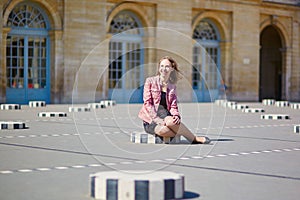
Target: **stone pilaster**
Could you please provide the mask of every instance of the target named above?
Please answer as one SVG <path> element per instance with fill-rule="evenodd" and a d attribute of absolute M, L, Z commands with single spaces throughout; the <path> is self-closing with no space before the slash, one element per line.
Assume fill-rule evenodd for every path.
<path fill-rule="evenodd" d="M 6 79 L 7 81 L 6 74 L 6 58 L 5 60 L 6 54 L 6 39 L 8 34 L 10 30 L 10 28 L 8 28 L 2 27 L 2 23 L 1 22 L 0 31 L 2 33 L 0 39 L 0 47 L 1 45 L 0 52 L 1 56 L 0 57 L 0 61 L 1 65 L 0 70 L 0 91 L 0 103 L 5 103 L 6 101 Z M 2 22 L 2 19 L 1 20 Z"/>
<path fill-rule="evenodd" d="M 61 30 L 54 30 L 49 32 L 50 39 L 51 43 L 51 59 L 50 63 L 51 69 L 50 68 L 51 74 L 51 102 L 54 103 L 62 103 L 63 91 L 64 70 L 63 59 L 64 61 L 63 50 L 63 31 Z"/>
<path fill-rule="evenodd" d="M 297 12 L 295 16 L 293 23 L 292 41 L 292 46 L 291 75 L 289 82 L 290 82 L 290 87 L 287 89 L 291 92 L 289 92 L 288 100 L 293 101 L 299 101 L 300 99 L 300 19 L 300 12 Z"/>
<path fill-rule="evenodd" d="M 232 39 L 233 43 L 232 80 L 232 85 L 230 85 L 231 89 L 231 96 L 232 100 L 247 101 L 257 101 L 259 96 L 259 38 L 260 34 L 259 29 L 259 10 L 255 6 L 243 5 L 239 4 L 239 5 L 234 6 L 233 15 L 233 32 Z"/>
<path fill-rule="evenodd" d="M 105 39 L 106 29 L 106 22 L 105 24 L 106 14 L 105 5 L 106 1 L 92 0 L 87 1 L 75 0 L 65 0 L 64 21 L 64 33 L 63 37 L 64 41 L 64 84 L 64 95 L 63 102 L 72 102 L 72 95 L 74 92 L 82 97 L 82 99 L 78 99 L 75 101 L 90 101 L 93 99 L 84 99 L 84 97 L 91 96 L 85 94 L 89 92 L 95 93 L 94 85 L 98 86 L 95 82 L 97 77 L 93 77 L 94 74 L 84 74 L 85 78 L 81 73 L 81 78 L 85 79 L 78 79 L 80 81 L 86 81 L 84 86 L 80 83 L 79 87 L 75 83 L 77 73 L 85 59 L 97 45 L 98 45 Z M 95 68 L 98 66 L 94 63 L 91 67 Z M 98 60 L 102 63 L 102 61 Z"/>
<path fill-rule="evenodd" d="M 157 9 L 157 25 L 159 29 L 157 36 L 157 60 L 162 56 L 166 55 L 170 55 L 178 62 L 180 69 L 183 73 L 183 77 L 177 84 L 179 100 L 182 102 L 185 101 L 192 101 L 193 89 L 191 84 L 192 66 L 192 55 L 193 43 L 192 39 L 191 18 L 192 14 L 191 5 L 191 1 L 179 1 L 175 2 L 171 1 L 163 1 L 159 1 Z"/>

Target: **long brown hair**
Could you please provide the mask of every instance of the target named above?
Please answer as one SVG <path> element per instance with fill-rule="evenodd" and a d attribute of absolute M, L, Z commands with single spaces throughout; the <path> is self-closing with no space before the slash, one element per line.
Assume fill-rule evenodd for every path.
<path fill-rule="evenodd" d="M 172 57 L 168 56 L 164 56 L 159 60 L 157 70 L 157 75 L 160 75 L 159 71 L 160 63 L 165 59 L 169 60 L 170 64 L 171 62 L 171 66 L 174 70 L 171 73 L 169 79 L 170 83 L 175 84 L 176 84 L 179 79 L 180 79 L 180 75 L 181 73 L 178 67 L 178 64 L 177 63 Z"/>

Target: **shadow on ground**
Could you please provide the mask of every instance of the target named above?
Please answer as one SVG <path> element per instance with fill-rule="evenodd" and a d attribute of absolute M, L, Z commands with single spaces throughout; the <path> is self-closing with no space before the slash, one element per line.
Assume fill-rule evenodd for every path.
<path fill-rule="evenodd" d="M 197 193 L 195 193 L 190 191 L 186 191 L 185 190 L 183 199 L 191 199 L 198 198 L 201 196 Z"/>

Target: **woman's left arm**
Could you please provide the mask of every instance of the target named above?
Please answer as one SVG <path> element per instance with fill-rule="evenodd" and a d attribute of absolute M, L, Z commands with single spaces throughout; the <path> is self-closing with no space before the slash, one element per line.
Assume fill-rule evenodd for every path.
<path fill-rule="evenodd" d="M 169 97 L 169 110 L 172 116 L 178 116 L 178 117 L 180 121 L 180 114 L 178 109 L 177 100 L 177 94 L 176 87 L 174 84 L 174 87 L 170 90 Z"/>

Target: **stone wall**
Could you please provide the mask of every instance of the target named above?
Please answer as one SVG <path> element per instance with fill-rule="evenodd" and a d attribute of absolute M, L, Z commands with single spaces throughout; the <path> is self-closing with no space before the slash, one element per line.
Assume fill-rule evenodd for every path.
<path fill-rule="evenodd" d="M 291 84 L 290 88 L 288 88 L 289 92 L 289 99 L 292 101 L 299 102 L 300 100 L 300 12 L 296 13 L 295 18 L 292 23 L 293 29 L 292 36 L 293 34 L 292 41 L 292 53 L 291 58 L 292 56 L 291 65 L 291 77 L 289 80 Z"/>
<path fill-rule="evenodd" d="M 259 10 L 255 6 L 241 5 L 235 5 L 233 12 L 233 22 L 232 45 L 232 69 L 233 73 L 232 73 L 231 94 L 232 92 L 231 98 L 234 99 L 252 101 L 258 101 L 258 89 L 259 81 L 258 83 L 259 71 L 259 26 L 258 28 L 259 20 Z"/>
<path fill-rule="evenodd" d="M 156 73 L 156 63 L 160 57 L 169 53 L 177 59 L 185 78 L 178 85 L 181 101 L 192 101 L 191 79 L 192 49 L 193 43 L 191 39 L 195 26 L 203 19 L 208 18 L 215 23 L 220 33 L 221 63 L 221 74 L 229 88 L 229 96 L 230 100 L 249 101 L 259 101 L 259 87 L 260 65 L 259 61 L 260 49 L 259 43 L 261 31 L 268 25 L 273 25 L 280 32 L 284 47 L 284 57 L 282 66 L 284 71 L 282 87 L 282 98 L 295 101 L 300 101 L 300 29 L 299 25 L 300 13 L 300 7 L 293 4 L 293 0 L 286 1 L 274 0 L 245 0 L 241 1 L 235 0 L 228 1 L 220 0 L 175 0 L 171 1 L 161 0 L 134 0 L 130 1 L 112 0 L 51 0 L 47 1 L 36 0 L 48 13 L 52 28 L 49 33 L 51 40 L 51 103 L 57 103 L 84 102 L 99 99 L 107 98 L 108 92 L 108 41 L 113 36 L 108 33 L 110 20 L 119 12 L 128 9 L 135 13 L 141 20 L 147 34 L 143 38 L 145 46 L 150 48 L 145 50 L 145 78 Z M 5 16 L 0 18 L 0 47 L 0 61 L 1 65 L 0 72 L 1 79 L 0 84 L 0 102 L 5 102 L 5 79 L 6 75 L 5 62 L 5 38 L 9 28 L 3 27 Z M 21 0 L 5 0 L 0 2 L 0 11 L 7 14 L 6 9 L 12 5 L 16 5 Z"/>
<path fill-rule="evenodd" d="M 78 101 L 84 102 L 90 100 L 88 97 L 92 96 L 95 91 L 99 74 L 99 70 L 97 68 L 102 66 L 97 65 L 97 63 L 103 63 L 100 57 L 95 56 L 91 59 L 89 59 L 90 65 L 86 66 L 84 62 L 85 60 L 99 44 L 105 40 L 106 34 L 105 30 L 106 24 L 106 18 L 105 1 L 93 0 L 85 1 L 75 0 L 65 0 L 64 15 L 64 31 L 63 35 L 64 49 L 64 97 L 63 102 Z M 84 71 L 79 69 L 84 66 Z M 76 77 L 78 78 L 76 83 Z"/>

